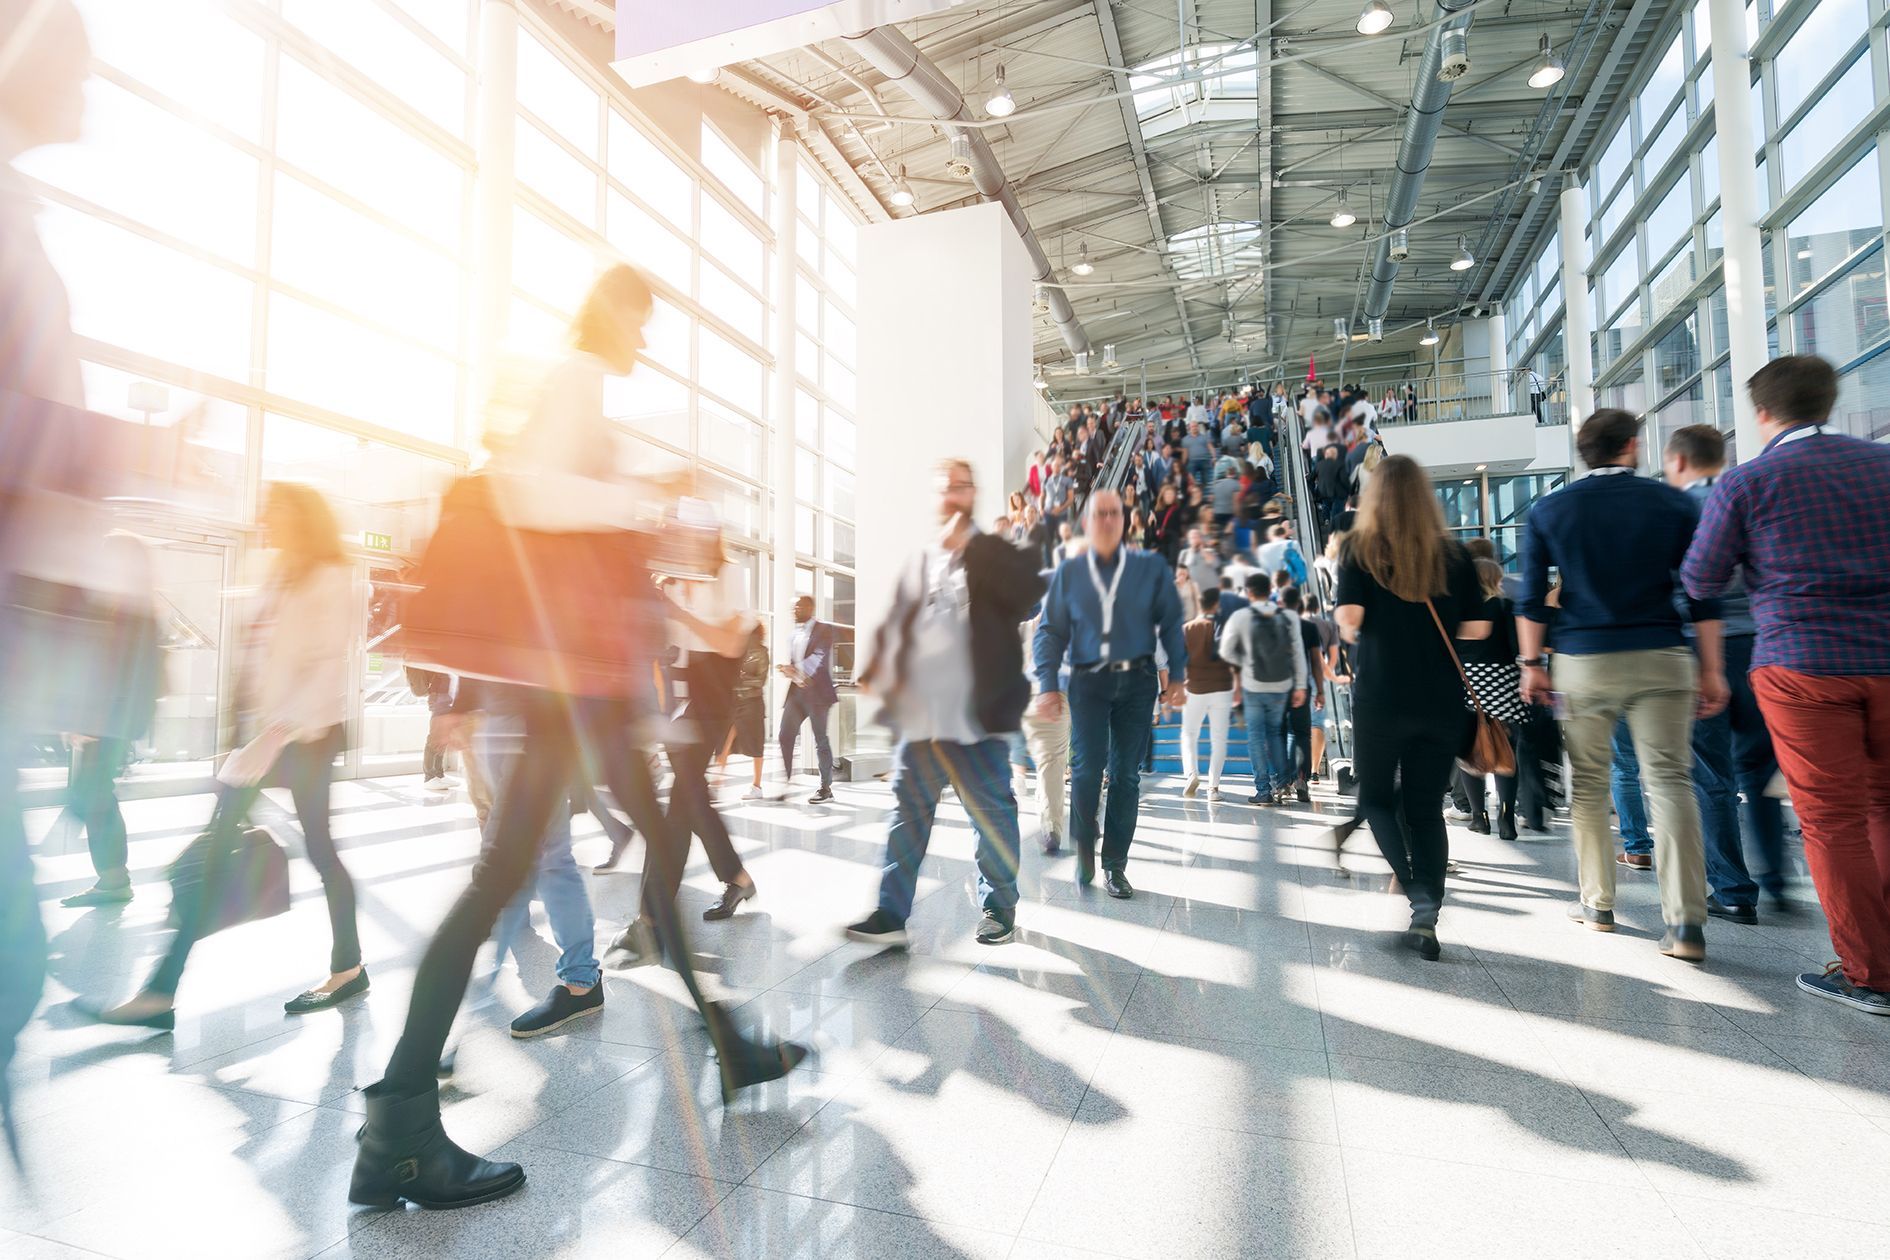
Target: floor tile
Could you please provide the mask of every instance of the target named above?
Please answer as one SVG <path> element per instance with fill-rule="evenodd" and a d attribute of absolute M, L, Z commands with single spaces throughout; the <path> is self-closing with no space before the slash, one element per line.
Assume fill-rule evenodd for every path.
<path fill-rule="evenodd" d="M 1255 981 L 1250 987 L 1212 981 L 1144 974 L 1125 1008 L 1118 1030 L 1140 1036 L 1188 1036 L 1240 1041 L 1310 1050 L 1324 1050 L 1325 1043 L 1310 966 L 1303 962 L 1282 960 L 1273 979 Z"/>
<path fill-rule="evenodd" d="M 905 1260 L 1007 1260 L 1014 1242 L 1012 1235 L 933 1223 L 917 1218 L 745 1186 L 735 1189 L 677 1245 L 665 1254 L 666 1260 L 878 1260 L 893 1255 Z"/>
<path fill-rule="evenodd" d="M 1089 1083 L 1080 1119 L 1125 1118 L 1158 1120 L 1320 1142 L 1338 1141 L 1327 1058 L 1323 1052 L 1176 1036 L 1149 1038 L 1123 1033 L 1112 1038 Z"/>
<path fill-rule="evenodd" d="M 1704 1198 L 1668 1192 L 1662 1196 L 1669 1207 L 1690 1230 L 1700 1248 L 1713 1260 L 1842 1260 L 1877 1260 L 1885 1253 L 1881 1228 L 1875 1223 L 1715 1198 Z M 1815 1199 L 1803 1207 L 1823 1207 L 1823 1202 Z"/>

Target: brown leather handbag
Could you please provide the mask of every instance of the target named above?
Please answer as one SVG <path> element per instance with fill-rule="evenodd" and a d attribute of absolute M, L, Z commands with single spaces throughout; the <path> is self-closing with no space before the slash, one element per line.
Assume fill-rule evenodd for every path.
<path fill-rule="evenodd" d="M 655 593 L 639 536 L 629 531 L 550 533 L 518 529 L 503 521 L 489 477 L 474 473 L 456 480 L 442 500 L 439 524 L 420 561 L 415 579 L 418 589 L 404 601 L 399 642 L 408 664 L 575 696 L 628 697 L 646 686 Z"/>
<path fill-rule="evenodd" d="M 1426 604 L 1474 709 L 1474 731 L 1467 750 L 1457 759 L 1460 769 L 1471 775 L 1514 775 L 1516 770 L 1515 756 L 1504 724 L 1488 713 L 1470 682 L 1450 635 L 1444 626 L 1433 602 L 1427 598 Z"/>

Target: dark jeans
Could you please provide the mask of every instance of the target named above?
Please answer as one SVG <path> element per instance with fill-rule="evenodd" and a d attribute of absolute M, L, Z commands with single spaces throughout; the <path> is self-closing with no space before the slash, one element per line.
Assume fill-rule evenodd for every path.
<path fill-rule="evenodd" d="M 1731 695 L 1727 709 L 1710 719 L 1696 719 L 1693 729 L 1694 785 L 1702 819 L 1709 889 L 1717 900 L 1726 905 L 1754 905 L 1761 886 L 1775 895 L 1783 893 L 1785 869 L 1782 804 L 1764 792 L 1778 768 L 1770 737 L 1748 678 L 1754 639 L 1750 635 L 1725 639 L 1725 668 Z M 1742 844 L 1741 815 L 1757 850 L 1758 878 L 1749 872 Z"/>
<path fill-rule="evenodd" d="M 390 1094 L 413 1095 L 432 1091 L 441 1051 L 464 996 L 475 955 L 498 918 L 533 870 L 540 843 L 554 810 L 564 806 L 581 742 L 602 771 L 613 796 L 647 840 L 645 878 L 672 888 L 677 878 L 668 867 L 679 858 L 651 783 L 648 759 L 628 742 L 628 707 L 614 702 L 585 701 L 529 689 L 507 689 L 506 701 L 524 721 L 524 747 L 500 788 L 488 826 L 488 842 L 474 867 L 470 882 L 448 913 L 420 961 L 407 1020 L 382 1082 Z M 665 957 L 682 978 L 699 1010 L 707 1011 L 673 899 L 653 898 L 648 908 Z M 721 1051 L 726 1022 L 710 1019 L 709 1030 Z"/>
<path fill-rule="evenodd" d="M 972 823 L 977 839 L 978 886 L 983 907 L 1011 921 L 1018 901 L 1017 878 L 1020 859 L 1020 839 L 1017 806 L 1012 790 L 1006 739 L 995 737 L 971 744 L 928 740 L 902 742 L 897 750 L 892 781 L 895 803 L 879 897 L 879 909 L 902 924 L 911 914 L 918 872 L 927 852 L 940 797 L 948 784 L 955 790 Z"/>
<path fill-rule="evenodd" d="M 709 654 L 692 653 L 687 672 L 689 699 L 681 718 L 689 742 L 669 745 L 668 757 L 674 772 L 666 815 L 670 835 L 678 850 L 678 861 L 669 864 L 667 884 L 647 877 L 642 887 L 646 915 L 653 897 L 674 902 L 687 858 L 688 837 L 693 833 L 701 839 L 717 878 L 726 884 L 734 882 L 745 870 L 713 801 L 705 777 L 712 758 L 725 741 L 733 713 L 733 688 L 741 662 Z"/>
<path fill-rule="evenodd" d="M 828 729 L 828 715 L 832 706 L 814 703 L 802 686 L 791 685 L 783 706 L 779 738 L 786 774 L 791 777 L 794 771 L 794 754 L 800 727 L 803 721 L 811 722 L 821 783 L 824 788 L 832 785 L 834 767 L 832 750 Z"/>
<path fill-rule="evenodd" d="M 127 831 L 115 792 L 115 778 L 124 771 L 131 749 L 130 740 L 102 738 L 80 744 L 73 748 L 65 808 L 86 830 L 88 847 L 96 874 L 122 884 L 127 877 Z"/>
<path fill-rule="evenodd" d="M 309 859 L 322 878 L 332 930 L 331 972 L 347 971 L 361 963 L 354 886 L 338 855 L 330 829 L 329 802 L 334 760 L 342 749 L 343 729 L 337 726 L 318 739 L 285 745 L 264 782 L 289 788 Z M 207 887 L 216 887 L 226 863 L 237 850 L 244 825 L 262 790 L 262 786 L 240 787 L 220 786 L 209 828 L 212 839 L 201 873 Z M 175 994 L 190 953 L 204 932 L 205 918 L 216 906 L 216 898 L 206 895 L 195 899 L 196 913 L 178 929 L 145 990 L 168 995 Z"/>
<path fill-rule="evenodd" d="M 1517 736 L 1516 751 L 1518 765 L 1517 802 L 1523 825 L 1539 830 L 1545 829 L 1555 803 L 1552 779 L 1560 774 L 1561 753 L 1559 728 L 1546 706 L 1532 706 L 1527 717 L 1514 728 Z"/>
<path fill-rule="evenodd" d="M 1296 707 L 1289 703 L 1286 715 L 1290 756 L 1294 765 L 1296 774 L 1295 780 L 1296 786 L 1303 787 L 1308 786 L 1313 769 L 1311 747 L 1311 736 L 1313 716 L 1310 694 L 1305 702 Z"/>
<path fill-rule="evenodd" d="M 1145 746 L 1151 735 L 1150 717 L 1159 687 L 1157 671 L 1151 660 L 1124 671 L 1080 672 L 1072 675 L 1066 699 L 1070 710 L 1072 739 L 1071 814 L 1072 839 L 1080 851 L 1094 853 L 1097 848 L 1102 777 L 1106 767 L 1110 781 L 1106 817 L 1101 820 L 1101 865 L 1107 870 L 1120 870 L 1125 866 L 1137 819 L 1141 770 Z"/>
<path fill-rule="evenodd" d="M 1369 823 L 1380 850 L 1410 900 L 1413 925 L 1435 925 L 1444 895 L 1448 840 L 1441 805 L 1461 743 L 1461 727 L 1454 722 L 1438 723 L 1421 714 L 1395 715 L 1368 714 L 1357 717 L 1354 735 L 1354 771 L 1358 784 L 1358 811 Z"/>

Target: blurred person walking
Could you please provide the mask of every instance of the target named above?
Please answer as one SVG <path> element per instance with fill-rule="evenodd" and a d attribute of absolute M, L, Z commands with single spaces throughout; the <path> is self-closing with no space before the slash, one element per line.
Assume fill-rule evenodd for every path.
<path fill-rule="evenodd" d="M 824 803 L 833 800 L 834 761 L 828 727 L 828 715 L 837 701 L 831 661 L 835 640 L 834 626 L 814 619 L 814 598 L 804 595 L 797 598 L 793 607 L 795 626 L 787 641 L 788 660 L 776 668 L 790 683 L 781 712 L 779 740 L 785 779 L 790 783 L 795 773 L 795 751 L 802 722 L 810 723 L 821 785 L 810 799 L 811 803 Z"/>
<path fill-rule="evenodd" d="M 1836 432 L 1827 423 L 1840 391 L 1832 365 L 1814 356 L 1786 356 L 1763 366 L 1747 384 L 1765 447 L 1720 478 L 1705 504 L 1703 521 L 1681 571 L 1690 598 L 1714 597 L 1726 590 L 1735 571 L 1743 570 L 1756 630 L 1750 677 L 1803 829 L 1807 865 L 1824 910 L 1837 959 L 1821 973 L 1800 974 L 1799 988 L 1869 1014 L 1890 1015 L 1890 448 Z"/>
<path fill-rule="evenodd" d="M 1386 459 L 1364 493 L 1354 529 L 1346 537 L 1338 574 L 1334 617 L 1353 654 L 1354 771 L 1358 784 L 1358 808 L 1410 903 L 1411 917 L 1403 942 L 1426 960 L 1439 958 L 1438 921 L 1445 893 L 1448 837 L 1441 804 L 1470 723 L 1452 642 L 1487 639 L 1492 625 L 1482 617 L 1486 601 L 1468 554 L 1446 535 L 1442 512 L 1428 474 L 1415 460 L 1397 455 Z"/>
<path fill-rule="evenodd" d="M 1185 783 L 1182 796 L 1192 798 L 1200 791 L 1199 744 L 1202 721 L 1207 720 L 1210 733 L 1210 755 L 1208 775 L 1208 800 L 1221 801 L 1220 780 L 1226 758 L 1234 694 L 1232 672 L 1217 650 L 1219 625 L 1217 615 L 1222 595 L 1217 587 L 1201 591 L 1199 613 L 1185 622 L 1183 630 L 1187 661 L 1181 735 L 1181 760 Z"/>
<path fill-rule="evenodd" d="M 1254 792 L 1247 804 L 1258 806 L 1283 804 L 1295 777 L 1288 749 L 1288 710 L 1306 705 L 1308 697 L 1308 671 L 1297 614 L 1283 610 L 1272 598 L 1273 583 L 1264 573 L 1254 572 L 1247 577 L 1245 606 L 1229 616 L 1217 645 L 1222 659 L 1239 671 Z"/>
<path fill-rule="evenodd" d="M 728 760 L 732 754 L 751 758 L 752 783 L 740 798 L 745 801 L 761 800 L 765 741 L 765 692 L 771 659 L 766 640 L 766 626 L 758 622 L 751 633 L 743 655 L 733 694 L 734 709 L 729 732 L 719 756 L 718 771 L 726 778 Z"/>
<path fill-rule="evenodd" d="M 1521 747 L 1520 725 L 1527 715 L 1520 693 L 1520 669 L 1516 663 L 1517 645 L 1514 608 L 1503 594 L 1504 571 L 1495 560 L 1480 557 L 1473 562 L 1483 599 L 1481 613 L 1473 619 L 1490 622 L 1491 632 L 1486 638 L 1465 641 L 1459 645 L 1459 657 L 1480 708 L 1508 728 L 1513 750 Z M 1474 808 L 1469 830 L 1483 834 L 1492 833 L 1486 778 L 1494 778 L 1499 806 L 1495 829 L 1499 838 L 1510 841 L 1518 839 L 1516 812 L 1518 778 L 1515 773 L 1485 776 L 1459 767 L 1458 772 L 1464 791 Z"/>

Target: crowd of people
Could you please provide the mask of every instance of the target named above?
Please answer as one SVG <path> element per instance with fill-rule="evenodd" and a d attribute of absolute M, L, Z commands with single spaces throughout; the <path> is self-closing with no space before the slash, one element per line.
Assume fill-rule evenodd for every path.
<path fill-rule="evenodd" d="M 1573 921 L 1611 932 L 1618 873 L 1651 870 L 1659 883 L 1664 955 L 1701 962 L 1709 916 L 1754 923 L 1760 890 L 1791 912 L 1777 775 L 1784 779 L 1838 960 L 1798 985 L 1868 1014 L 1890 1014 L 1890 450 L 1827 430 L 1838 380 L 1822 359 L 1788 356 L 1748 381 L 1765 448 L 1729 470 L 1720 432 L 1695 425 L 1668 436 L 1661 480 L 1642 476 L 1641 422 L 1608 408 L 1585 419 L 1575 439 L 1588 474 L 1533 507 L 1513 585 L 1493 556 L 1451 540 L 1427 470 L 1386 448 L 1378 427 L 1407 404 L 1355 386 L 1075 406 L 990 532 L 975 523 L 978 469 L 950 459 L 935 470 L 935 537 L 902 567 L 858 681 L 896 733 L 890 822 L 876 904 L 845 935 L 876 946 L 901 946 L 943 792 L 956 792 L 977 835 L 978 943 L 1001 946 L 1017 933 L 1022 830 L 1012 767 L 1034 765 L 1043 852 L 1073 848 L 1077 882 L 1132 899 L 1129 871 L 1155 720 L 1180 712 L 1185 800 L 1200 795 L 1199 731 L 1208 726 L 1207 801 L 1218 802 L 1234 710 L 1246 726 L 1255 807 L 1307 805 L 1329 742 L 1319 714 L 1344 691 L 1357 811 L 1334 839 L 1367 825 L 1411 910 L 1405 945 L 1436 960 L 1450 861 L 1444 802 L 1456 783 L 1473 826 L 1489 830 L 1485 773 L 1496 776 L 1498 834 L 1544 823 L 1564 754 L 1580 885 Z M 438 1080 L 454 1070 L 452 1034 L 485 942 L 502 958 L 537 898 L 560 948 L 556 986 L 510 1030 L 536 1037 L 602 1010 L 604 971 L 660 962 L 677 972 L 712 1042 L 724 1097 L 792 1072 L 807 1049 L 747 1030 L 699 984 L 677 899 L 692 839 L 700 839 L 722 893 L 701 918 L 726 920 L 757 894 L 708 781 L 715 760 L 764 754 L 762 699 L 770 665 L 787 681 L 778 746 L 790 780 L 800 725 L 812 723 L 821 803 L 832 799 L 833 632 L 803 598 L 774 660 L 715 521 L 684 475 L 628 475 L 603 404 L 605 378 L 634 372 L 655 298 L 641 272 L 615 265 L 596 280 L 522 427 L 448 492 L 402 617 L 401 644 L 432 712 L 426 787 L 440 787 L 452 751 L 479 782 L 480 857 L 419 961 L 401 1034 L 380 1080 L 367 1087 L 349 1198 L 360 1205 L 459 1208 L 513 1192 L 525 1169 L 460 1148 L 442 1127 Z M 133 895 L 112 781 L 156 707 L 155 615 L 148 558 L 111 524 L 106 499 L 131 483 L 128 434 L 85 409 L 63 292 L 29 224 L 0 221 L 0 281 L 35 335 L 0 337 L 0 575 L 5 578 L 0 746 L 62 732 L 75 753 L 69 808 L 90 839 L 97 882 L 68 905 L 119 905 Z M 327 975 L 284 1005 L 309 1016 L 368 996 L 353 885 L 329 829 L 331 774 L 346 735 L 351 580 L 333 507 L 313 488 L 271 485 L 259 516 L 272 565 L 247 615 L 237 662 L 237 750 L 223 762 L 204 830 L 172 868 L 171 938 L 133 995 L 84 1005 L 103 1024 L 172 1029 L 191 950 L 209 934 L 287 909 L 286 854 L 250 817 L 264 785 L 286 786 L 326 898 L 332 941 Z M 47 953 L 13 767 L 0 776 L 0 1081 L 43 987 Z M 589 810 L 606 823 L 613 869 L 637 836 L 644 841 L 640 909 L 599 958 L 588 886 L 572 854 L 571 816 Z M 56 141 L 75 128 L 83 58 L 7 109 L 16 144 Z M 1651 801 L 1652 857 L 1614 846 L 1609 793 L 1625 826 L 1643 784 Z M 62 582 L 94 594 L 56 601 Z"/>

